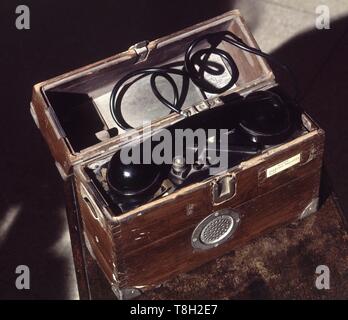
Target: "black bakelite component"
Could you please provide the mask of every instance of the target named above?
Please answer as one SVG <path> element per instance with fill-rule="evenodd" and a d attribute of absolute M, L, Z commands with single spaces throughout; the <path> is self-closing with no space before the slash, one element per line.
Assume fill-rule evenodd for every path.
<path fill-rule="evenodd" d="M 152 195 L 160 186 L 162 182 L 161 167 L 153 164 L 146 164 L 142 163 L 136 164 L 132 163 L 124 164 L 121 158 L 121 151 L 118 151 L 112 158 L 109 164 L 108 175 L 107 174 L 108 183 L 112 190 L 120 196 L 143 196 Z"/>
<path fill-rule="evenodd" d="M 248 95 L 244 101 L 244 106 L 242 119 L 239 124 L 239 126 L 243 133 L 247 135 L 251 141 L 260 145 L 274 145 L 283 141 L 294 131 L 294 111 L 288 104 L 284 102 L 280 96 L 272 92 L 266 91 L 259 91 Z"/>

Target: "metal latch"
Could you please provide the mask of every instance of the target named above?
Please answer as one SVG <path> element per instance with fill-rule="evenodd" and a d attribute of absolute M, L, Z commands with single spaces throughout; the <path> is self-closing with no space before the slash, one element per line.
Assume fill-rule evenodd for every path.
<path fill-rule="evenodd" d="M 230 174 L 216 179 L 212 182 L 212 197 L 213 205 L 217 205 L 222 203 L 234 197 L 236 193 L 236 179 L 234 174 Z"/>
<path fill-rule="evenodd" d="M 148 46 L 149 42 L 148 40 L 144 40 L 133 45 L 128 49 L 130 50 L 134 50 L 136 53 L 138 57 L 138 61 L 136 62 L 140 62 L 146 60 L 147 57 L 149 52 Z"/>

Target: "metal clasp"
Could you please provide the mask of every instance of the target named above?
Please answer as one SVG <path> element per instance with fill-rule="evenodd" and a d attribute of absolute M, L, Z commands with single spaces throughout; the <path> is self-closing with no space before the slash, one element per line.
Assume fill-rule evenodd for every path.
<path fill-rule="evenodd" d="M 148 46 L 149 42 L 148 40 L 144 40 L 133 45 L 128 49 L 130 50 L 134 50 L 136 53 L 138 57 L 138 61 L 136 62 L 140 62 L 146 60 L 149 52 Z"/>
<path fill-rule="evenodd" d="M 212 182 L 212 197 L 213 205 L 218 205 L 234 197 L 236 193 L 236 178 L 234 174 L 230 174 L 216 179 Z"/>

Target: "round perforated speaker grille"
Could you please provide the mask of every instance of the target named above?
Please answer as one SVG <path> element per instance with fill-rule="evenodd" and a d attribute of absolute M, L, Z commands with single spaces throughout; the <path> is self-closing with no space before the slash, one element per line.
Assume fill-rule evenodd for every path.
<path fill-rule="evenodd" d="M 195 229 L 192 235 L 191 241 L 194 248 L 203 249 L 207 249 L 218 246 L 220 244 L 228 240 L 232 235 L 236 229 L 239 223 L 240 219 L 238 213 L 234 212 L 230 210 L 225 209 L 216 212 L 210 215 L 200 222 Z"/>
<path fill-rule="evenodd" d="M 227 215 L 223 215 L 214 219 L 207 224 L 203 229 L 200 236 L 202 243 L 210 245 L 213 244 L 220 242 L 223 239 L 229 234 L 233 227 L 234 223 L 234 221 L 232 217 Z"/>

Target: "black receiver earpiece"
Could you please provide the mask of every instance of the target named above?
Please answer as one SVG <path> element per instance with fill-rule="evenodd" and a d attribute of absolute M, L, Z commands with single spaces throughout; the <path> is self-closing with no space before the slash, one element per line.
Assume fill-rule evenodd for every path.
<path fill-rule="evenodd" d="M 140 197 L 153 194 L 161 185 L 163 178 L 161 174 L 160 166 L 152 165 L 154 164 L 134 163 L 129 163 L 125 164 L 121 157 L 121 151 L 117 151 L 109 163 L 107 177 L 107 181 L 111 189 L 120 197 L 131 197 L 140 196 Z"/>
<path fill-rule="evenodd" d="M 238 126 L 241 130 L 251 141 L 260 145 L 274 145 L 280 143 L 290 135 L 294 128 L 294 114 L 295 110 L 287 103 L 283 100 L 281 96 L 271 91 L 258 91 L 248 95 L 244 101 L 243 116 Z"/>

